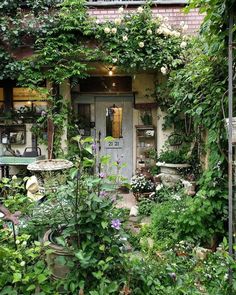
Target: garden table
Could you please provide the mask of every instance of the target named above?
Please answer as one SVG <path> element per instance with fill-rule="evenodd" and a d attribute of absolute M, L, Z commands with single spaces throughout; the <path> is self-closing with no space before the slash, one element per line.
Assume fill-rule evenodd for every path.
<path fill-rule="evenodd" d="M 12 166 L 26 166 L 26 167 L 30 164 L 38 160 L 46 159 L 44 158 L 46 157 L 42 155 L 40 156 L 33 157 L 15 156 L 1 156 L 0 158 L 1 176 L 2 177 L 9 177 L 9 167 Z"/>

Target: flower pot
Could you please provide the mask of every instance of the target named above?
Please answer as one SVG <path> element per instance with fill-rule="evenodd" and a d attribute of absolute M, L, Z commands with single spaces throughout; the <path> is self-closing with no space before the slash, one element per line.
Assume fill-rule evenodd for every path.
<path fill-rule="evenodd" d="M 160 177 L 162 182 L 164 186 L 171 187 L 173 187 L 180 181 L 181 177 L 180 170 L 185 169 L 191 167 L 189 164 L 175 164 L 169 163 L 159 162 L 156 164 L 159 168 L 160 166 L 160 172 L 161 172 L 158 176 Z"/>
<path fill-rule="evenodd" d="M 52 237 L 53 231 L 49 230 L 44 234 L 43 243 L 47 243 L 47 247 L 51 250 L 49 254 L 48 253 L 46 259 L 48 267 L 50 270 L 53 278 L 56 279 L 64 279 L 70 271 L 69 267 L 62 262 L 63 261 L 67 261 L 72 259 L 73 255 L 72 254 L 68 252 L 68 250 L 61 246 L 56 244 L 52 241 Z"/>
<path fill-rule="evenodd" d="M 51 160 L 40 160 L 35 162 L 28 165 L 27 168 L 33 174 L 36 176 L 39 184 L 39 192 L 43 194 L 47 193 L 48 192 L 55 192 L 59 186 L 65 184 L 67 179 L 67 175 L 64 173 L 67 171 L 73 166 L 73 163 L 67 160 L 63 159 L 53 159 Z"/>

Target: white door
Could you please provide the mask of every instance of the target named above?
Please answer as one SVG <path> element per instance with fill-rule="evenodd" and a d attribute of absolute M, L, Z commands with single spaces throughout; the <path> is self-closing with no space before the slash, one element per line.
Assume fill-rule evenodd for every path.
<path fill-rule="evenodd" d="M 113 162 L 118 161 L 127 165 L 123 168 L 121 174 L 129 180 L 132 176 L 133 164 L 133 113 L 132 109 L 133 105 L 133 97 L 128 95 L 129 96 L 116 97 L 118 96 L 95 96 L 95 125 L 97 135 L 95 136 L 99 139 L 100 153 L 102 155 L 110 155 Z M 109 136 L 111 136 L 115 139 L 112 141 L 104 141 L 104 139 Z"/>

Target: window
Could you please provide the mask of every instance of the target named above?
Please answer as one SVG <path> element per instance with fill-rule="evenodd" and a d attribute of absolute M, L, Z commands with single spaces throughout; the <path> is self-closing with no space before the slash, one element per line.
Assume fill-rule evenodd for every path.
<path fill-rule="evenodd" d="M 114 106 L 107 108 L 106 109 L 106 136 L 111 136 L 114 138 L 121 138 L 122 136 L 122 115 L 123 111 L 121 107 L 118 107 L 114 105 Z"/>
<path fill-rule="evenodd" d="M 45 97 L 41 94 L 34 90 L 32 90 L 28 88 L 18 87 L 14 87 L 13 90 L 13 105 L 14 109 L 18 110 L 27 109 L 34 109 L 37 113 L 41 113 L 41 111 L 46 109 L 47 107 L 47 101 L 44 101 Z"/>
<path fill-rule="evenodd" d="M 78 117 L 77 122 L 80 132 L 81 135 L 84 136 L 90 136 L 91 134 L 91 128 L 90 124 L 91 120 L 91 104 L 78 104 Z"/>

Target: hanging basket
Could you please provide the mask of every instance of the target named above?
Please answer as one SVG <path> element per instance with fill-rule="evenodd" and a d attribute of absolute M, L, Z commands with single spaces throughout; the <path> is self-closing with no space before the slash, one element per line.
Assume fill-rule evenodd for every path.
<path fill-rule="evenodd" d="M 236 117 L 233 117 L 232 120 L 232 143 L 235 144 L 236 142 Z M 227 133 L 229 137 L 229 120 L 227 117 L 225 120 L 227 132 Z"/>

